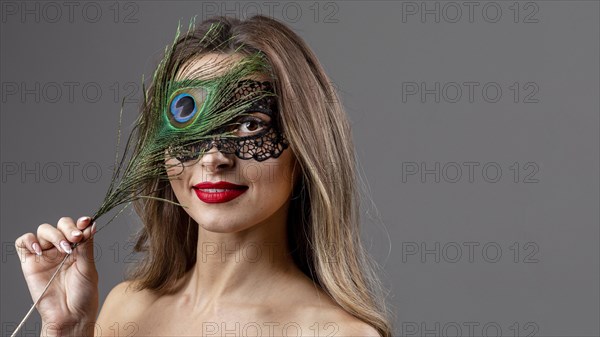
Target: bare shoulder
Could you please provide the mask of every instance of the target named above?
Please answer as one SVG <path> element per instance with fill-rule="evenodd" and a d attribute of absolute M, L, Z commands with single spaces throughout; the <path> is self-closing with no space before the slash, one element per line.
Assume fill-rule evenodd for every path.
<path fill-rule="evenodd" d="M 103 304 L 98 317 L 96 329 L 96 336 L 113 336 L 116 330 L 135 328 L 139 319 L 143 312 L 143 310 L 153 302 L 156 298 L 149 291 L 143 290 L 139 291 L 135 289 L 136 285 L 135 281 L 124 281 L 115 286 L 108 294 Z"/>
<path fill-rule="evenodd" d="M 338 304 L 322 289 L 311 282 L 303 282 L 295 288 L 294 295 L 288 294 L 286 303 L 288 310 L 281 309 L 282 312 L 287 312 L 286 318 L 298 322 L 302 330 L 301 336 L 315 336 L 350 337 L 381 337 L 377 330 L 369 324 L 354 316 L 344 309 Z M 284 335 L 290 335 L 291 331 L 283 331 Z"/>
<path fill-rule="evenodd" d="M 352 316 L 352 318 L 346 320 L 342 319 L 339 324 L 339 330 L 336 335 L 340 337 L 381 337 L 376 329 L 370 325 Z"/>
<path fill-rule="evenodd" d="M 109 293 L 104 302 L 103 309 L 114 310 L 120 310 L 129 312 L 137 307 L 143 308 L 144 305 L 154 300 L 156 298 L 149 291 L 143 290 L 139 291 L 135 289 L 137 285 L 135 281 L 124 281 L 115 286 Z"/>
<path fill-rule="evenodd" d="M 338 306 L 333 306 L 325 308 L 321 307 L 319 310 L 309 309 L 307 314 L 313 318 L 304 320 L 305 323 L 313 322 L 312 327 L 313 330 L 319 329 L 318 336 L 349 337 L 381 337 L 375 328 L 363 321 L 353 316 Z"/>

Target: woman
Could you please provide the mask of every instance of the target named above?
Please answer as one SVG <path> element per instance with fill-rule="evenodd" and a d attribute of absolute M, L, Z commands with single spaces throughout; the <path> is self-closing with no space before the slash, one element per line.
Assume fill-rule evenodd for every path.
<path fill-rule="evenodd" d="M 353 149 L 349 125 L 344 111 L 329 86 L 330 81 L 313 53 L 300 37 L 277 21 L 261 15 L 243 21 L 222 17 L 207 20 L 186 36 L 179 38 L 161 66 L 166 70 L 155 77 L 149 91 L 149 98 L 167 84 L 163 73 L 175 73 L 177 80 L 184 80 L 199 73 L 210 74 L 211 78 L 223 78 L 251 55 L 262 55 L 269 66 L 237 80 L 229 102 L 240 103 L 244 113 L 226 128 L 217 130 L 209 141 L 174 145 L 165 151 L 165 170 L 170 180 L 156 179 L 143 186 L 148 195 L 174 202 L 148 198 L 136 200 L 135 207 L 145 226 L 139 234 L 136 250 L 145 252 L 145 259 L 130 275 L 129 280 L 118 285 L 108 295 L 98 316 L 98 278 L 94 264 L 92 244 L 94 229 L 88 216 L 79 219 L 61 218 L 56 227 L 46 224 L 40 225 L 36 234 L 28 233 L 16 240 L 23 261 L 23 271 L 33 298 L 38 297 L 61 259 L 35 261 L 27 256 L 53 253 L 73 255 L 38 305 L 46 335 L 112 336 L 117 335 L 162 336 L 297 336 L 392 336 L 391 328 L 378 282 L 368 263 L 359 239 L 359 220 Z M 181 91 L 171 90 L 166 106 L 168 125 L 185 129 L 210 94 L 185 87 Z M 159 101 L 147 100 L 142 108 L 141 125 L 151 125 Z M 88 243 L 72 251 L 71 244 L 84 241 Z M 221 137 L 227 131 L 235 138 Z"/>

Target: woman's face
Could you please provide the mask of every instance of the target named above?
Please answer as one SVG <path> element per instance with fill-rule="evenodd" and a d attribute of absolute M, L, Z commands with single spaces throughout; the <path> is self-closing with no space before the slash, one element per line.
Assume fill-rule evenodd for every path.
<path fill-rule="evenodd" d="M 196 160 L 181 163 L 177 158 L 167 158 L 166 164 L 171 186 L 180 204 L 187 206 L 186 211 L 202 228 L 211 232 L 226 233 L 238 232 L 286 214 L 293 188 L 293 170 L 295 159 L 291 149 L 287 148 L 276 158 L 271 157 L 263 161 L 252 159 L 240 159 L 234 154 L 220 152 L 215 145 Z M 269 123 L 271 116 L 260 112 L 252 112 L 250 119 L 238 125 L 236 131 L 240 136 L 251 135 L 261 128 L 260 121 Z M 207 54 L 189 61 L 191 66 L 186 70 L 191 71 L 208 64 L 226 59 L 226 62 L 239 60 L 242 56 L 222 54 Z M 263 81 L 268 79 L 260 76 L 256 76 L 251 79 Z M 177 78 L 185 78 L 186 73 L 180 73 Z M 216 71 L 213 75 L 218 76 L 220 71 Z M 226 183 L 238 185 L 232 186 Z"/>

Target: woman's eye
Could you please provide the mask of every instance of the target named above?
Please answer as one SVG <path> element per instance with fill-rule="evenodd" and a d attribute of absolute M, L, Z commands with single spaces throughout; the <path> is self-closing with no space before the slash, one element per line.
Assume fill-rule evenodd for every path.
<path fill-rule="evenodd" d="M 261 131 L 266 127 L 266 123 L 262 120 L 258 118 L 252 117 L 245 117 L 237 122 L 236 133 L 240 136 L 251 134 L 254 134 Z"/>
<path fill-rule="evenodd" d="M 242 124 L 243 128 L 244 128 L 248 131 L 256 131 L 260 126 L 258 122 L 254 121 L 247 121 Z"/>

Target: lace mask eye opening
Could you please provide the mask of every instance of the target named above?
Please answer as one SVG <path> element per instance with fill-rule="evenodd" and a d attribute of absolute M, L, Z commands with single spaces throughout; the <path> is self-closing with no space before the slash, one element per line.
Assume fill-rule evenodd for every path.
<path fill-rule="evenodd" d="M 248 104 L 239 115 L 230 121 L 228 128 L 223 128 L 228 130 L 235 129 L 234 125 L 244 122 L 248 122 L 253 120 L 258 123 L 267 127 L 272 126 L 277 130 L 281 130 L 282 126 L 279 119 L 279 113 L 278 98 L 274 91 L 272 83 L 268 81 L 259 81 L 248 79 L 237 82 L 237 87 L 234 91 L 230 99 L 223 104 L 223 108 L 230 107 L 241 101 Z M 222 129 L 214 131 L 224 131 Z M 250 117 L 254 114 L 254 118 Z"/>

